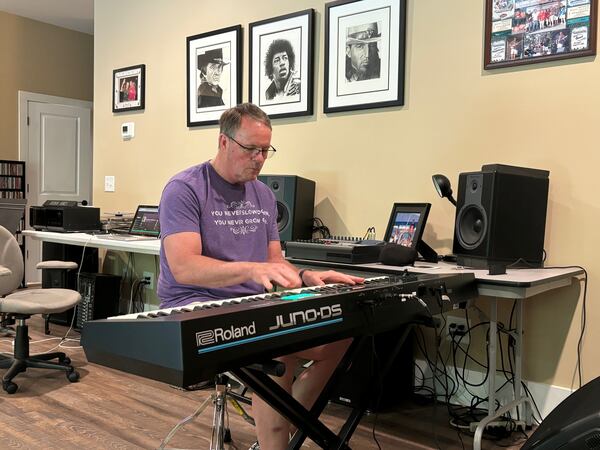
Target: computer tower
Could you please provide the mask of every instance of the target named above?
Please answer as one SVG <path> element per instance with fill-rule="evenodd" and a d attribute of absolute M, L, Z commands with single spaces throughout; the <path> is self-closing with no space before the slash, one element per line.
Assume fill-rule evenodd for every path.
<path fill-rule="evenodd" d="M 314 213 L 315 191 L 315 182 L 311 180 L 297 176 L 289 175 L 261 175 L 257 178 L 264 183 L 271 189 L 275 196 L 277 201 L 277 220 L 280 239 L 283 242 L 302 239 L 311 239 Z"/>
<path fill-rule="evenodd" d="M 364 339 L 348 370 L 340 380 L 331 399 L 332 401 L 352 407 L 361 406 L 372 412 L 376 412 L 393 407 L 412 395 L 414 388 L 413 331 L 409 333 L 399 352 L 392 362 L 389 371 L 385 377 L 381 377 L 381 371 L 390 358 L 406 328 L 402 328 L 378 334 L 371 339 Z"/>
<path fill-rule="evenodd" d="M 91 273 L 98 272 L 98 249 L 94 248 L 48 242 L 43 242 L 42 249 L 42 261 L 52 260 L 77 262 L 81 269 L 67 271 L 63 270 L 48 269 L 42 270 L 42 288 L 63 288 L 77 290 L 77 275 L 78 271 Z M 72 308 L 64 312 L 60 313 L 50 314 L 49 322 L 70 326 L 75 308 Z"/>
<path fill-rule="evenodd" d="M 495 266 L 505 266 L 515 263 L 538 267 L 542 266 L 549 181 L 549 171 L 496 164 L 483 165 L 481 172 L 460 173 L 457 200 L 453 253 L 457 256 L 457 263 L 462 266 L 485 269 Z"/>
<path fill-rule="evenodd" d="M 84 323 L 91 320 L 96 320 L 118 315 L 119 311 L 120 287 L 121 277 L 116 275 L 96 273 L 80 273 L 79 278 L 79 285 L 78 289 L 82 297 L 81 301 L 76 308 L 76 314 L 75 329 L 81 329 Z"/>

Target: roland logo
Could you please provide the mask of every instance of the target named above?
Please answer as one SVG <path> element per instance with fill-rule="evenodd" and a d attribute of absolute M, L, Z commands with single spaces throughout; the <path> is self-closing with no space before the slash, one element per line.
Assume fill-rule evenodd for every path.
<path fill-rule="evenodd" d="M 336 304 L 329 306 L 323 306 L 319 308 L 314 308 L 290 313 L 286 315 L 277 315 L 275 324 L 269 327 L 271 331 L 294 326 L 301 325 L 323 320 L 334 318 L 342 315 L 342 309 L 340 304 Z"/>
<path fill-rule="evenodd" d="M 251 336 L 256 334 L 256 326 L 254 321 L 249 325 L 237 327 L 232 326 L 228 328 L 217 328 L 201 331 L 196 333 L 196 342 L 198 347 L 211 345 L 226 342 L 244 337 Z"/>

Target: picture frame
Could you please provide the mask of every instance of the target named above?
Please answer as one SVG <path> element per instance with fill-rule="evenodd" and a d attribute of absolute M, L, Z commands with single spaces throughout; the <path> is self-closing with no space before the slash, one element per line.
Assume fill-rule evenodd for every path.
<path fill-rule="evenodd" d="M 486 0 L 485 26 L 484 65 L 485 70 L 594 55 L 596 54 L 597 0 Z"/>
<path fill-rule="evenodd" d="M 313 83 L 314 51 L 314 8 L 259 21 L 249 24 L 249 101 L 256 104 L 268 114 L 271 119 L 297 116 L 312 115 L 314 92 Z"/>
<path fill-rule="evenodd" d="M 112 109 L 112 113 L 145 109 L 145 65 L 141 64 L 113 70 Z"/>
<path fill-rule="evenodd" d="M 240 24 L 230 27 L 186 37 L 187 101 L 187 127 L 217 124 L 222 112 L 242 102 L 242 28 Z"/>
<path fill-rule="evenodd" d="M 339 0 L 325 4 L 324 113 L 347 111 L 397 106 L 402 106 L 404 101 L 405 36 L 406 24 L 406 0 Z"/>
<path fill-rule="evenodd" d="M 420 242 L 426 225 L 429 212 L 431 207 L 431 203 L 394 203 L 391 211 L 390 216 L 384 237 L 384 242 L 397 244 L 416 249 Z"/>

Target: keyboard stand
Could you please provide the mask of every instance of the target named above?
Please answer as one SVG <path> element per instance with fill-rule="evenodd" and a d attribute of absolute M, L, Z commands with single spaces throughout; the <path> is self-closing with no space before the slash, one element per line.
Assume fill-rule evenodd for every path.
<path fill-rule="evenodd" d="M 338 434 L 336 435 L 319 420 L 320 415 L 326 406 L 341 378 L 347 371 L 365 340 L 371 339 L 369 335 L 355 338 L 310 411 L 305 408 L 286 391 L 264 373 L 248 367 L 237 369 L 231 371 L 238 379 L 258 395 L 296 427 L 298 431 L 294 435 L 288 446 L 288 450 L 299 450 L 307 437 L 311 439 L 322 448 L 337 450 L 349 450 L 348 442 L 366 411 L 368 402 L 364 400 L 367 392 L 363 393 L 361 399 L 354 408 Z M 384 363 L 380 376 L 384 378 L 391 368 L 394 361 L 411 330 L 413 326 L 407 325 L 391 355 Z"/>

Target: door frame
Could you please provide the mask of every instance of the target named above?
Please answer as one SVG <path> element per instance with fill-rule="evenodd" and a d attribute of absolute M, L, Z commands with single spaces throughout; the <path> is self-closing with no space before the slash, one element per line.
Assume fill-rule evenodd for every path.
<path fill-rule="evenodd" d="M 25 91 L 18 91 L 18 158 L 22 160 L 24 156 L 28 156 L 29 142 L 27 117 L 28 109 L 28 102 L 48 103 L 69 106 L 81 107 L 90 109 L 91 114 L 92 150 L 93 153 L 93 102 L 69 98 L 36 93 Z"/>
<path fill-rule="evenodd" d="M 25 180 L 26 184 L 26 197 L 28 201 L 26 206 L 25 217 L 25 228 L 29 229 L 29 211 L 28 211 L 30 195 L 29 194 L 29 179 L 27 165 L 29 161 L 29 136 L 28 113 L 28 103 L 31 102 L 52 104 L 64 106 L 69 106 L 82 108 L 90 110 L 90 130 L 91 134 L 90 139 L 92 154 L 92 167 L 93 165 L 93 102 L 63 97 L 48 95 L 25 91 L 18 91 L 18 159 L 26 162 L 26 176 Z M 93 204 L 93 183 L 90 192 L 89 204 Z"/>

